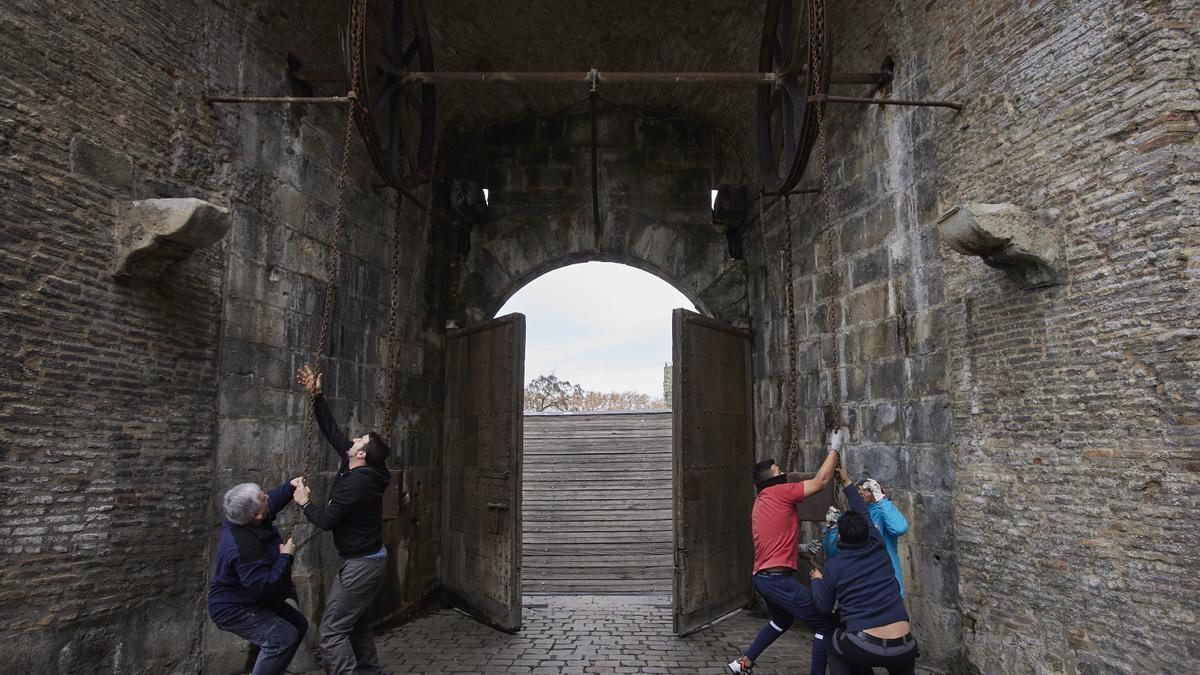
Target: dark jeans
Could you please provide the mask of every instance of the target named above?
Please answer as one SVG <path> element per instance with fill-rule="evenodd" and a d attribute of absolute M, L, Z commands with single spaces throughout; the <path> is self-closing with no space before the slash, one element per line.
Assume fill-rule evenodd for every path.
<path fill-rule="evenodd" d="M 909 634 L 906 641 L 893 645 L 881 645 L 861 636 L 858 632 L 850 632 L 838 627 L 834 634 L 829 655 L 830 675 L 871 675 L 873 667 L 885 667 L 890 675 L 913 675 L 919 651 L 916 640 Z"/>
<path fill-rule="evenodd" d="M 284 673 L 300 645 L 308 627 L 307 621 L 299 611 L 284 602 L 267 606 L 261 605 L 231 608 L 221 613 L 214 623 L 222 630 L 236 634 L 260 649 L 250 675 L 279 675 Z"/>
<path fill-rule="evenodd" d="M 321 652 L 329 675 L 352 675 L 356 673 L 382 673 L 366 613 L 384 580 L 387 563 L 387 558 L 371 559 L 357 558 L 344 561 L 328 594 L 326 607 L 319 626 Z"/>
<path fill-rule="evenodd" d="M 826 642 L 837 623 L 836 616 L 819 612 L 813 603 L 810 591 L 790 574 L 760 574 L 753 576 L 754 587 L 762 596 L 772 620 L 762 628 L 745 655 L 755 661 L 763 650 L 790 628 L 795 618 L 799 619 L 814 632 L 811 655 L 811 671 L 814 675 L 826 673 Z"/>

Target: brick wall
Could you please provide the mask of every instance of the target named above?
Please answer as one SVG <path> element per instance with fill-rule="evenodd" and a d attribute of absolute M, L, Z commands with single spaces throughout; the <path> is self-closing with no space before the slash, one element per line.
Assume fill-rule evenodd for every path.
<path fill-rule="evenodd" d="M 747 238 L 749 284 L 709 212 L 709 190 L 719 182 L 749 183 L 745 148 L 708 122 L 675 115 L 647 120 L 609 110 L 600 118 L 600 228 L 592 224 L 587 115 L 525 121 L 442 138 L 438 184 L 419 196 L 434 203 L 434 217 L 381 191 L 356 138 L 326 384 L 336 412 L 356 432 L 379 425 L 393 223 L 400 218 L 404 293 L 419 279 L 401 334 L 393 465 L 405 470 L 406 507 L 387 528 L 393 568 L 375 617 L 403 610 L 434 581 L 437 539 L 443 320 L 485 317 L 526 280 L 570 260 L 616 259 L 663 273 L 715 315 L 754 327 L 758 454 L 782 458 L 784 345 L 781 239 L 785 220 L 793 228 L 802 461 L 814 465 L 834 394 L 853 430 L 852 470 L 883 480 L 913 525 L 901 548 L 912 614 L 931 668 L 957 672 L 1170 672 L 1196 657 L 1197 534 L 1185 518 L 1197 508 L 1197 176 L 1196 10 L 1184 0 L 1143 2 L 860 3 L 832 8 L 836 70 L 874 70 L 888 56 L 896 62 L 895 98 L 957 98 L 969 106 L 962 115 L 943 110 L 830 106 L 829 135 L 835 261 L 824 259 L 822 204 L 812 196 L 775 204 Z M 204 628 L 203 593 L 218 516 L 212 500 L 234 481 L 282 481 L 303 466 L 304 401 L 291 379 L 316 342 L 342 121 L 336 108 L 204 108 L 204 92 L 288 93 L 287 55 L 315 68 L 335 68 L 341 8 L 313 0 L 281 6 L 9 3 L 0 19 L 0 314 L 6 327 L 0 386 L 0 526 L 3 659 L 14 671 L 237 669 L 235 642 Z M 999 272 L 952 252 L 937 238 L 937 215 L 966 202 L 1010 202 L 1037 213 L 1067 249 L 1063 286 L 1021 292 Z M 119 208 L 134 198 L 196 196 L 230 208 L 231 233 L 152 283 L 116 283 L 111 276 Z M 492 190 L 487 223 L 468 229 L 444 207 L 452 179 L 469 179 Z M 325 537 L 304 551 L 298 570 L 306 612 L 316 613 L 335 558 Z M 825 325 L 833 269 L 841 281 L 836 326 Z M 843 367 L 829 377 L 834 347 Z"/>
<path fill-rule="evenodd" d="M 224 151 L 195 115 L 201 83 L 190 83 L 178 63 L 205 51 L 198 39 L 150 40 L 130 34 L 129 25 L 169 26 L 174 20 L 166 10 L 110 3 L 100 12 L 65 3 L 10 3 L 0 21 L 0 127 L 1 320 L 6 327 L 0 405 L 0 539 L 5 561 L 0 577 L 2 657 L 8 672 L 77 671 L 82 668 L 165 670 L 178 664 L 195 643 L 198 595 L 205 575 L 204 542 L 207 535 L 209 479 L 213 448 L 223 259 L 218 249 L 204 250 L 153 284 L 113 282 L 114 223 L 123 204 L 136 198 L 195 196 L 219 201 L 220 181 L 209 172 L 211 157 Z"/>
<path fill-rule="evenodd" d="M 1194 657 L 1196 534 L 1180 517 L 1194 510 L 1196 423 L 1195 281 L 1196 69 L 1185 45 L 1195 43 L 1195 12 L 1178 3 L 1053 4 L 883 3 L 837 11 L 831 18 L 837 71 L 873 70 L 888 56 L 897 63 L 892 97 L 959 99 L 967 111 L 831 106 L 827 126 L 836 269 L 840 279 L 836 344 L 843 365 L 835 388 L 854 439 L 849 466 L 884 481 L 913 526 L 900 547 L 910 607 L 928 667 L 957 672 L 1168 672 Z M 1037 213 L 1067 246 L 1066 284 L 1048 290 L 1023 292 L 999 272 L 941 246 L 935 225 L 938 214 L 966 202 L 1011 202 Z M 819 197 L 802 196 L 787 204 L 794 230 L 800 416 L 806 466 L 814 467 L 829 412 L 832 338 L 824 316 L 830 287 Z M 785 339 L 780 248 L 785 207 L 771 208 L 761 234 L 750 234 L 756 354 L 759 456 L 783 455 Z M 820 175 L 815 153 L 804 186 Z M 1155 642 L 1155 634 L 1180 636 L 1170 645 Z"/>
<path fill-rule="evenodd" d="M 952 427 L 956 448 L 958 544 L 965 643 L 969 657 L 986 672 L 1173 672 L 1195 660 L 1200 587 L 1197 530 L 1186 521 L 1198 505 L 1196 377 L 1200 363 L 1196 311 L 1198 143 L 1196 72 L 1197 10 L 1192 2 L 1006 4 L 1002 13 L 972 13 L 947 5 L 934 8 L 928 18 L 952 38 L 931 49 L 931 79 L 971 104 L 964 128 L 938 139 L 938 207 L 964 201 L 1013 202 L 1042 215 L 1066 247 L 1066 283 L 1042 292 L 1021 292 L 998 272 L 946 252 L 947 337 L 954 343 Z M 1001 38 L 1004 33 L 1023 36 L 1017 45 Z"/>
<path fill-rule="evenodd" d="M 187 8 L 104 2 L 87 5 L 29 2 L 8 6 L 0 20 L 0 201 L 0 272 L 5 345 L 0 403 L 0 459 L 4 470 L 0 543 L 7 557 L 0 583 L 5 609 L 1 654 L 10 670 L 28 672 L 98 668 L 124 672 L 235 671 L 242 665 L 242 644 L 212 630 L 203 609 L 211 546 L 221 519 L 216 501 L 229 484 L 249 480 L 272 484 L 302 471 L 305 402 L 292 373 L 316 346 L 344 116 L 330 107 L 206 107 L 199 102 L 204 92 L 288 94 L 288 54 L 313 67 L 335 67 L 343 7 L 308 1 L 283 7 L 200 5 Z M 401 220 L 401 297 L 416 283 L 400 333 L 393 465 L 404 470 L 409 502 L 386 534 L 393 561 L 386 590 L 372 613 L 380 618 L 404 609 L 433 582 L 436 539 L 428 515 L 440 428 L 440 327 L 426 316 L 437 296 L 426 292 L 441 272 L 429 265 L 424 212 L 380 189 L 356 134 L 352 146 L 346 228 L 325 382 L 336 412 L 356 432 L 381 426 L 382 362 L 388 331 L 393 224 Z M 111 276 L 116 246 L 113 230 L 122 206 L 135 198 L 195 196 L 228 208 L 232 225 L 227 237 L 151 282 L 116 283 Z M 303 552 L 296 570 L 303 609 L 315 615 L 337 562 L 326 534 Z"/>

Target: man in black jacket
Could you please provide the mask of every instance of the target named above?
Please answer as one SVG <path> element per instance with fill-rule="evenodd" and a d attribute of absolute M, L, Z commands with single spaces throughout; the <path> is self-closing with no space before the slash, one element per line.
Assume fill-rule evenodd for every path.
<path fill-rule="evenodd" d="M 333 531 L 335 547 L 344 561 L 327 596 L 326 608 L 319 625 L 320 649 L 329 674 L 380 673 L 381 669 L 366 614 L 369 607 L 384 580 L 387 556 L 382 537 L 382 497 L 391 477 L 385 463 L 391 450 L 380 436 L 374 432 L 352 439 L 346 437 L 338 426 L 321 392 L 321 376 L 306 365 L 298 371 L 298 379 L 312 397 L 316 418 L 323 435 L 340 458 L 339 471 L 330 489 L 328 503 L 323 507 L 310 501 L 310 490 L 301 477 L 291 481 L 296 487 L 294 498 L 309 521 L 321 529 Z"/>

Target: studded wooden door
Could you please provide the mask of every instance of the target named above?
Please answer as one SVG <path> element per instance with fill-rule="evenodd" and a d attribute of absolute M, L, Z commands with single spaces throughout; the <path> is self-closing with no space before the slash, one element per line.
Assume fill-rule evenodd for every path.
<path fill-rule="evenodd" d="M 683 636 L 750 602 L 753 549 L 749 517 L 753 503 L 753 441 L 750 350 L 750 334 L 683 309 L 674 310 L 673 409 L 673 497 L 675 541 L 674 632 Z"/>
<path fill-rule="evenodd" d="M 459 597 L 465 609 L 482 622 L 507 631 L 517 631 L 521 624 L 521 464 L 524 374 L 525 316 L 514 313 L 450 335 L 447 341 L 447 390 L 444 421 L 442 537 L 439 573 L 442 584 Z"/>

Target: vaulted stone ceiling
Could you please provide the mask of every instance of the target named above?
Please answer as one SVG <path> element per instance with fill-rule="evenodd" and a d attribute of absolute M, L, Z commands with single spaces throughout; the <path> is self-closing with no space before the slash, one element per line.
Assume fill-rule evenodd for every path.
<path fill-rule="evenodd" d="M 426 3 L 436 71 L 587 71 L 594 67 L 602 71 L 683 71 L 756 72 L 765 0 L 724 0 L 717 2 L 656 2 L 652 0 L 536 0 L 521 3 L 447 0 Z M 528 113 L 550 114 L 587 95 L 587 84 L 439 84 L 439 113 L 442 123 L 469 128 L 512 120 Z M 703 117 L 731 133 L 744 134 L 753 129 L 754 86 L 745 84 L 610 84 L 602 84 L 601 95 L 617 104 L 640 110 L 674 112 Z"/>

